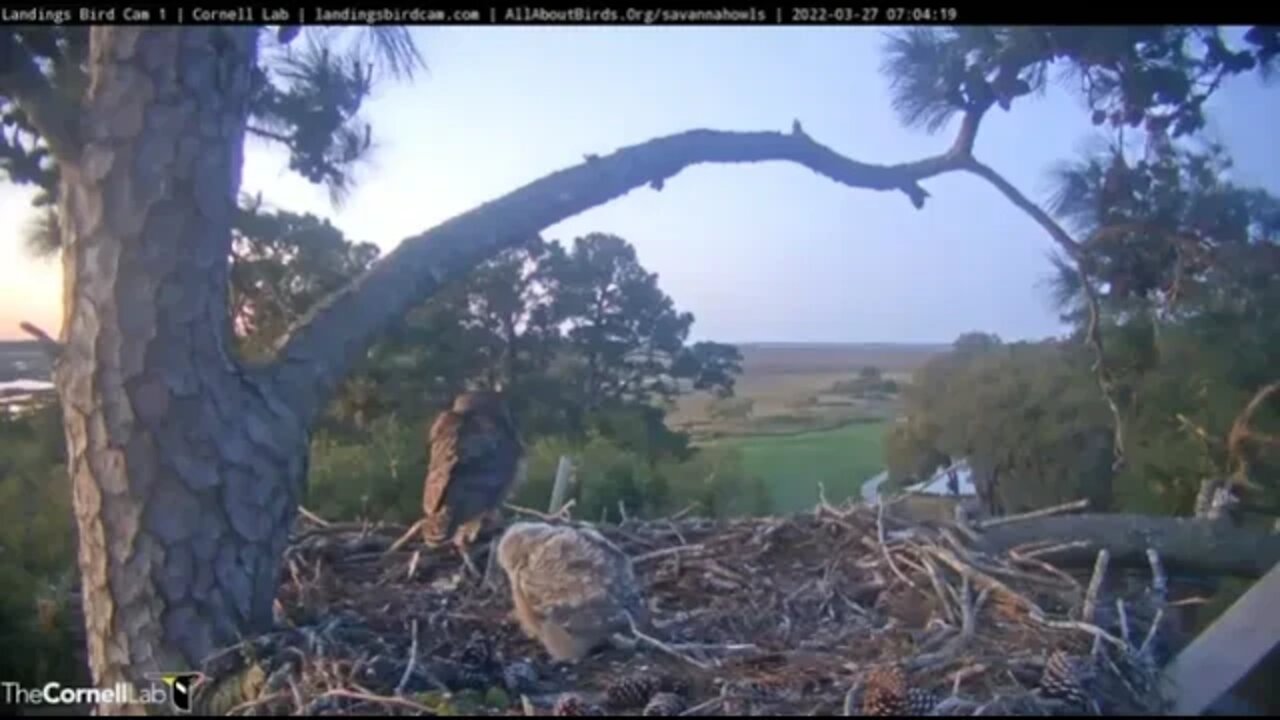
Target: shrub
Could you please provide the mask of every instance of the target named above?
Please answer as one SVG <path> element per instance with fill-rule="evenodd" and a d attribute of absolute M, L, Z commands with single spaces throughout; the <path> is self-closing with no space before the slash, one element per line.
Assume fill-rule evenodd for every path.
<path fill-rule="evenodd" d="M 420 517 L 423 482 L 428 462 L 425 429 L 409 426 L 392 415 L 374 420 L 363 435 L 351 440 L 343 439 L 321 432 L 313 439 L 305 504 L 308 509 L 326 518 L 382 520 L 390 522 L 413 523 Z"/>
<path fill-rule="evenodd" d="M 744 420 L 752 415 L 754 408 L 754 402 L 751 398 L 741 397 L 716 398 L 710 402 L 707 409 L 708 414 L 711 418 L 722 421 L 729 420 Z"/>
<path fill-rule="evenodd" d="M 54 680 L 69 684 L 84 680 L 84 649 L 73 642 L 80 629 L 75 627 L 72 602 L 76 599 L 69 590 L 77 574 L 74 519 L 71 507 L 70 479 L 62 462 L 63 439 L 57 407 L 52 405 L 16 419 L 0 418 L 0 588 L 0 646 L 7 650 L 0 662 L 0 678 L 30 686 Z"/>
<path fill-rule="evenodd" d="M 736 451 L 725 448 L 695 451 L 687 460 L 665 459 L 651 464 L 639 455 L 603 438 L 596 438 L 584 444 L 575 444 L 563 439 L 544 439 L 534 444 L 529 450 L 529 469 L 527 481 L 515 492 L 513 503 L 543 511 L 548 505 L 560 456 L 567 455 L 574 459 L 575 483 L 569 496 L 575 500 L 574 516 L 593 521 L 602 519 L 620 520 L 619 502 L 624 506 L 629 517 L 654 517 L 676 512 L 696 501 L 699 514 L 722 516 L 768 512 L 768 495 L 760 478 L 750 478 L 742 471 L 741 460 Z"/>

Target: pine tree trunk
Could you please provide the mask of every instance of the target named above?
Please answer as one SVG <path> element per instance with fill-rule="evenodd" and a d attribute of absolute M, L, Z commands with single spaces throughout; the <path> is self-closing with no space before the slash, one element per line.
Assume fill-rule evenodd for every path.
<path fill-rule="evenodd" d="M 146 673 L 195 668 L 210 651 L 270 625 L 280 559 L 305 473 L 307 434 L 302 419 L 277 397 L 263 375 L 239 367 L 230 354 L 227 279 L 231 221 L 239 182 L 257 28 L 93 27 L 90 89 L 85 100 L 84 149 L 79 161 L 62 165 L 65 299 L 64 352 L 54 372 L 64 411 L 76 516 L 90 666 L 97 686 L 127 681 L 146 688 Z M 103 712 L 140 711 L 115 705 Z"/>

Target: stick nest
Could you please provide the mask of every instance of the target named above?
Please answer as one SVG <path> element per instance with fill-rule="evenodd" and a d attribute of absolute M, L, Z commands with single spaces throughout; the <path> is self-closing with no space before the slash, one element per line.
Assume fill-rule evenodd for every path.
<path fill-rule="evenodd" d="M 971 530 L 950 524 L 912 525 L 863 503 L 834 507 L 823 502 L 814 512 L 784 517 L 717 520 L 688 516 L 593 526 L 631 555 L 654 616 L 655 628 L 572 665 L 555 664 L 512 620 L 509 591 L 496 565 L 490 584 L 466 575 L 454 549 L 429 550 L 415 541 L 393 548 L 404 527 L 300 519 L 286 555 L 276 611 L 278 629 L 210 656 L 196 694 L 197 709 L 207 714 L 549 715 L 553 714 L 846 715 L 918 711 L 936 715 L 1157 714 L 1163 711 L 1156 680 L 1161 658 L 1165 581 L 1152 561 L 1158 579 L 1113 576 L 1102 584 L 1052 566 L 1052 547 L 1018 548 L 997 556 L 977 551 Z M 1045 679 L 1069 660 L 1080 675 Z M 1065 697 L 1050 691 L 1065 683 L 1078 691 Z M 891 703 L 893 692 L 910 695 L 906 706 Z M 1094 575 L 1106 574 L 1104 557 Z M 887 691 L 881 678 L 896 678 Z"/>

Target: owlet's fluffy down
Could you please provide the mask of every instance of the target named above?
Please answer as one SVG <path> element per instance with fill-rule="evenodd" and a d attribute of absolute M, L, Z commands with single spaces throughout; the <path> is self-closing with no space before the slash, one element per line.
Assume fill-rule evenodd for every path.
<path fill-rule="evenodd" d="M 630 559 L 618 548 L 594 530 L 521 521 L 508 528 L 498 546 L 498 561 L 510 582 L 516 617 L 526 634 L 542 643 L 548 654 L 558 661 L 577 661 L 607 642 L 612 634 L 629 631 L 628 613 L 639 627 L 646 623 L 646 609 Z"/>

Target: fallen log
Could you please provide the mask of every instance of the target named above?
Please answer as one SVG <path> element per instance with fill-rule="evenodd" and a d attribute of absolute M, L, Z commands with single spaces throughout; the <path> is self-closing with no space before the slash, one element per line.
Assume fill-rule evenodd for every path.
<path fill-rule="evenodd" d="M 1098 549 L 1109 549 L 1112 563 L 1126 567 L 1147 567 L 1147 548 L 1155 548 L 1169 571 L 1254 578 L 1262 577 L 1280 561 L 1280 534 L 1257 528 L 1237 527 L 1225 522 L 1211 522 L 1198 519 L 1126 514 L 1082 514 L 1038 518 L 986 528 L 978 534 L 978 547 L 989 552 L 1003 552 L 1024 544 L 1039 541 L 1061 543 L 1084 541 L 1043 558 L 1060 567 L 1089 567 L 1094 563 Z"/>

